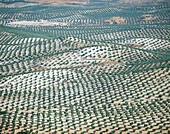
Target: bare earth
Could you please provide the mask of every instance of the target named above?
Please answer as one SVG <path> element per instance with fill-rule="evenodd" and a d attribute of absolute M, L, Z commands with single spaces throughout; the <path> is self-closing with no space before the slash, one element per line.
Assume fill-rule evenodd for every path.
<path fill-rule="evenodd" d="M 123 18 L 117 17 L 113 17 L 107 20 L 104 21 L 107 22 L 111 24 L 117 23 L 118 24 L 125 24 L 126 22 L 127 21 Z"/>

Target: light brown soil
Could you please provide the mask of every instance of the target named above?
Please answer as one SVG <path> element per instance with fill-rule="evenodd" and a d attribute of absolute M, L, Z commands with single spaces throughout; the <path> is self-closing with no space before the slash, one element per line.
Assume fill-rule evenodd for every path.
<path fill-rule="evenodd" d="M 126 24 L 126 20 L 123 18 L 117 17 L 113 17 L 107 20 L 105 20 L 105 22 L 109 22 L 111 24 L 116 24 L 114 23 L 119 24 Z"/>
<path fill-rule="evenodd" d="M 141 46 L 143 45 L 139 44 L 128 43 L 125 45 L 137 47 L 143 47 Z"/>
<path fill-rule="evenodd" d="M 143 15 L 140 17 L 144 17 L 145 18 L 141 20 L 150 21 L 148 20 L 152 21 L 150 20 L 154 20 L 158 17 L 152 17 L 154 16 L 147 14 L 149 15 Z"/>
<path fill-rule="evenodd" d="M 122 63 L 115 61 L 105 61 L 101 63 L 99 64 L 122 64 Z"/>

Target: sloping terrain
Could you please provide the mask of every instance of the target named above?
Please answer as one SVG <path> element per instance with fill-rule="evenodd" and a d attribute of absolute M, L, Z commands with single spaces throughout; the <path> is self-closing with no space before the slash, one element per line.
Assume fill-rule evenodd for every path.
<path fill-rule="evenodd" d="M 0 133 L 4 134 L 9 133 L 43 133 L 47 134 L 54 133 L 60 134 L 61 133 L 108 133 L 112 134 L 125 133 L 123 134 L 139 133 L 143 134 L 150 133 L 157 134 L 170 133 L 170 106 L 169 92 L 170 82 L 169 69 L 170 65 L 169 18 L 169 6 L 165 3 L 150 4 L 130 5 L 126 7 L 123 5 L 98 6 L 94 5 L 88 6 L 72 6 L 65 4 L 35 4 L 18 8 L 17 2 L 12 5 L 0 8 L 0 109 Z M 66 25 L 43 25 L 45 22 L 59 24 L 68 24 Z"/>

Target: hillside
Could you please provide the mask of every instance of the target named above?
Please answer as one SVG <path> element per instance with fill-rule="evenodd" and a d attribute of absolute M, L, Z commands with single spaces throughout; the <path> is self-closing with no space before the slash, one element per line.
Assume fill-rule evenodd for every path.
<path fill-rule="evenodd" d="M 170 39 L 169 35 L 170 31 L 169 22 L 169 4 L 165 3 L 149 3 L 131 4 L 119 3 L 113 4 L 110 0 L 103 2 L 92 0 L 90 2 L 80 1 L 84 4 L 66 3 L 49 3 L 17 2 L 2 4 L 0 10 L 0 133 L 5 134 L 9 133 L 48 134 L 54 133 L 58 134 L 69 133 L 87 134 L 91 133 L 98 134 L 162 134 L 166 134 L 170 133 L 170 102 L 169 95 L 170 79 L 169 75 L 170 71 Z"/>

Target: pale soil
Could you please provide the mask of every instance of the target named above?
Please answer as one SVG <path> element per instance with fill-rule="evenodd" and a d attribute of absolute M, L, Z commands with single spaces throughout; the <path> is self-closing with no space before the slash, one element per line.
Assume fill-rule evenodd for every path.
<path fill-rule="evenodd" d="M 154 20 L 158 17 L 152 17 L 154 16 L 147 14 L 149 15 L 144 15 L 140 16 L 145 18 L 141 20 L 143 20 L 147 21 L 152 20 Z"/>
<path fill-rule="evenodd" d="M 122 63 L 115 61 L 105 61 L 103 62 L 99 63 L 101 64 L 122 64 Z"/>
<path fill-rule="evenodd" d="M 126 20 L 123 18 L 117 17 L 113 17 L 107 20 L 105 20 L 105 22 L 109 22 L 110 24 L 114 24 L 115 21 L 117 24 L 126 24 Z"/>

